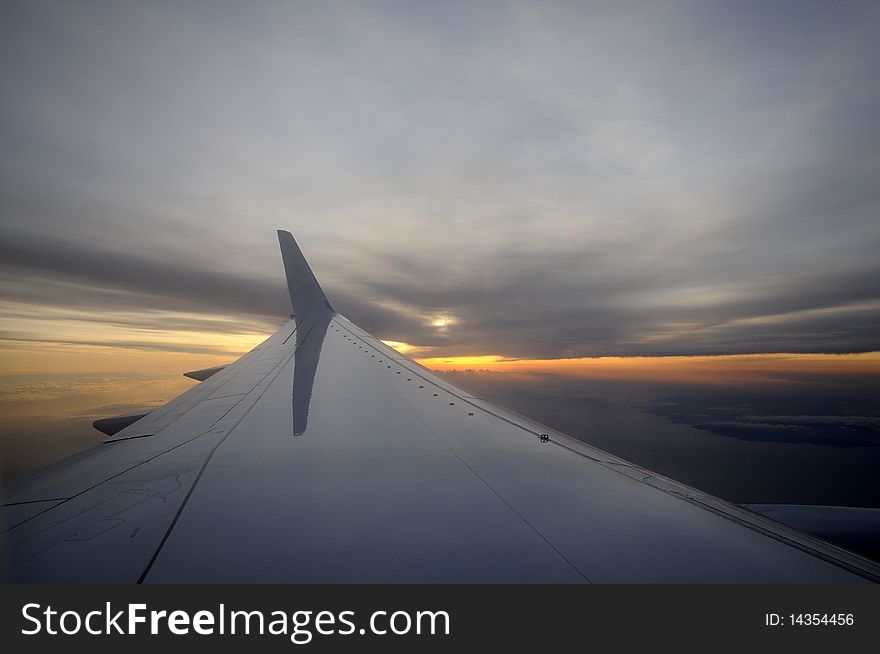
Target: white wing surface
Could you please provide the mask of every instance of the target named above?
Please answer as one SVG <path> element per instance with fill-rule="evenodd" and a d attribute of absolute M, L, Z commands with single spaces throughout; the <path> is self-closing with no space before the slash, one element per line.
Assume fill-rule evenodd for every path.
<path fill-rule="evenodd" d="M 94 448 L 45 469 L 7 491 L 2 512 L 12 580 L 33 582 L 782 582 L 837 583 L 878 581 L 878 567 L 865 559 L 763 517 L 643 469 L 456 388 L 334 312 L 290 233 L 278 232 L 296 316 L 262 344 L 231 365 L 212 371 L 198 386 L 116 432 Z"/>

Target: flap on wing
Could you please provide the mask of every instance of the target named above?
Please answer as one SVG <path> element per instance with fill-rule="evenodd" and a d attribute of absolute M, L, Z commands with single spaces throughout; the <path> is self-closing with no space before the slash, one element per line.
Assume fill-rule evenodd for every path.
<path fill-rule="evenodd" d="M 146 416 L 150 412 L 143 412 L 135 414 L 129 414 L 116 416 L 95 420 L 92 424 L 94 428 L 109 436 L 113 435 L 132 424 L 138 420 Z"/>
<path fill-rule="evenodd" d="M 222 370 L 227 366 L 223 365 L 192 371 L 184 372 L 183 376 L 199 381 L 204 381 Z"/>

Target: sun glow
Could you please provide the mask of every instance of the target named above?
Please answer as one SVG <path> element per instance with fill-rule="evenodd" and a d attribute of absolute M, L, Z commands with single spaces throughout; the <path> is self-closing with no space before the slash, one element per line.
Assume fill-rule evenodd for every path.
<path fill-rule="evenodd" d="M 431 319 L 429 324 L 433 327 L 442 332 L 452 325 L 456 324 L 456 320 L 450 316 L 444 315 L 438 315 L 440 316 L 435 316 Z"/>
<path fill-rule="evenodd" d="M 399 352 L 402 354 L 409 355 L 420 353 L 430 349 L 425 347 L 417 346 L 404 342 L 389 340 L 382 340 L 381 342 Z"/>
<path fill-rule="evenodd" d="M 447 371 L 474 370 L 478 371 L 523 374 L 536 374 L 547 373 L 584 378 L 681 383 L 729 384 L 790 382 L 795 375 L 880 375 L 880 352 L 852 354 L 773 354 L 702 356 L 613 357 L 553 359 L 519 359 L 494 355 L 420 358 L 419 363 L 434 370 Z"/>

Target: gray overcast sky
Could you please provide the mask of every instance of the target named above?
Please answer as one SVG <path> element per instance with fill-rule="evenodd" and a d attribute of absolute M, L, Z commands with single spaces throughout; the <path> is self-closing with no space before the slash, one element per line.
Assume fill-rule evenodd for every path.
<path fill-rule="evenodd" d="M 4 2 L 0 11 L 0 289 L 7 316 L 38 315 L 41 307 L 66 307 L 99 322 L 122 307 L 148 324 L 157 309 L 227 315 L 207 326 L 232 331 L 288 312 L 274 230 L 283 226 L 294 233 L 336 308 L 381 338 L 437 347 L 437 352 L 534 356 L 801 351 L 834 352 L 880 350 L 880 4 L 873 2 L 194 2 Z M 431 324 L 441 316 L 452 323 L 442 329 Z"/>

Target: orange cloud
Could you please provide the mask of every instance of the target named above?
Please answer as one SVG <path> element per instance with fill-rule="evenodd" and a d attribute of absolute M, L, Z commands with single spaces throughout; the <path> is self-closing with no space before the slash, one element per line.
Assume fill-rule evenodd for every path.
<path fill-rule="evenodd" d="M 797 375 L 880 375 L 880 352 L 852 354 L 773 354 L 706 356 L 618 357 L 551 359 L 516 359 L 496 355 L 422 358 L 418 362 L 429 368 L 442 371 L 477 370 L 518 374 L 551 373 L 581 378 L 683 383 L 730 384 L 787 382 Z"/>

